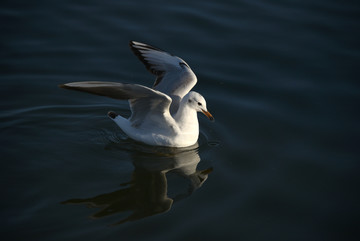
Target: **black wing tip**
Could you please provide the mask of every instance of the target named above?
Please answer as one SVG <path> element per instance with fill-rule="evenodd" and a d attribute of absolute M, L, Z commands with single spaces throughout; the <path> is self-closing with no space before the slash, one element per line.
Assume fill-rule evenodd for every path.
<path fill-rule="evenodd" d="M 145 66 L 148 71 L 157 76 L 159 76 L 163 74 L 163 72 L 162 71 L 158 71 L 153 68 L 152 67 L 150 63 L 144 58 L 143 54 L 140 50 L 140 48 L 143 50 L 147 51 L 152 50 L 164 52 L 166 52 L 162 50 L 147 44 L 140 42 L 131 40 L 129 43 L 130 48 L 132 51 Z M 139 45 L 140 44 L 142 45 Z"/>
<path fill-rule="evenodd" d="M 118 114 L 112 111 L 110 111 L 107 113 L 108 115 L 111 119 L 115 119 L 118 115 Z"/>
<path fill-rule="evenodd" d="M 132 51 L 135 55 L 145 66 L 147 70 L 153 74 L 156 74 L 151 67 L 151 66 L 145 59 L 141 52 L 133 45 L 131 43 L 130 47 Z"/>
<path fill-rule="evenodd" d="M 134 49 L 136 44 L 134 44 L 138 41 L 130 40 L 129 43 L 130 49 L 133 50 Z"/>
<path fill-rule="evenodd" d="M 130 40 L 129 43 L 130 47 L 134 46 L 138 43 L 143 44 L 145 43 L 138 42 L 140 41 Z"/>
<path fill-rule="evenodd" d="M 135 49 L 139 51 L 138 48 L 143 48 L 145 50 L 152 50 L 164 52 L 167 52 L 159 48 L 152 45 L 147 44 L 142 42 L 131 40 L 129 41 L 129 45 L 131 49 Z"/>
<path fill-rule="evenodd" d="M 138 48 L 136 43 L 139 43 L 135 41 L 130 41 L 129 44 L 130 48 L 135 55 L 143 62 L 143 57 L 139 49 Z"/>

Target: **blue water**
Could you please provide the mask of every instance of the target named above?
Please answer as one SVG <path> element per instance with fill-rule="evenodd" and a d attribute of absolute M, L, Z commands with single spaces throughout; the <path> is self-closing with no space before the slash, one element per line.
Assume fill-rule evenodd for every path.
<path fill-rule="evenodd" d="M 359 194 L 360 90 L 359 82 L 360 40 L 360 5 L 355 1 L 233 1 L 129 1 L 131 0 L 2 1 L 0 10 L 1 30 L 0 86 L 1 202 L 1 240 L 290 240 L 358 240 Z M 191 66 L 199 79 L 195 89 L 205 96 L 209 110 L 217 120 L 213 123 L 199 115 L 201 133 L 197 147 L 185 150 L 152 148 L 130 141 L 107 116 L 107 111 L 113 110 L 125 116 L 130 114 L 127 102 L 57 88 L 59 84 L 76 81 L 118 81 L 151 86 L 154 79 L 128 48 L 129 39 L 154 45 L 181 57 Z"/>

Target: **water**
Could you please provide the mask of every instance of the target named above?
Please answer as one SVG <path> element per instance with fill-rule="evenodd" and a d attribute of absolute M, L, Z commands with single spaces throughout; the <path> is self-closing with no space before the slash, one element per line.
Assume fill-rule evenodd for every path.
<path fill-rule="evenodd" d="M 315 1 L 177 1 L 37 1 L 3 1 L 0 11 L 1 24 L 0 81 L 1 110 L 0 114 L 1 172 L 1 240 L 186 240 L 190 239 L 267 240 L 357 240 L 357 221 L 360 215 L 358 194 L 360 95 L 359 81 L 359 5 L 355 2 Z M 210 111 L 217 120 L 213 123 L 199 115 L 201 133 L 198 145 L 186 150 L 151 148 L 130 141 L 106 115 L 109 109 L 124 115 L 129 115 L 128 103 L 61 89 L 57 85 L 68 82 L 92 80 L 128 82 L 151 85 L 154 79 L 128 48 L 128 40 L 142 41 L 157 46 L 181 57 L 192 67 L 199 80 L 195 89 L 206 97 Z"/>

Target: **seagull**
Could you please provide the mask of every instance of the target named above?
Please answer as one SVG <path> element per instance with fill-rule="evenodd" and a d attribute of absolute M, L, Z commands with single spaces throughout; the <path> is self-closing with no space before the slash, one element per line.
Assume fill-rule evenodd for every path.
<path fill-rule="evenodd" d="M 137 84 L 131 84 L 115 82 L 89 81 L 68 83 L 60 85 L 61 88 L 76 90 L 107 97 L 123 100 L 128 100 L 130 106 L 131 114 L 129 118 L 125 118 L 112 111 L 108 111 L 108 116 L 118 125 L 127 136 L 136 141 L 140 142 L 153 146 L 176 147 L 187 147 L 196 144 L 199 136 L 199 124 L 197 116 L 197 112 L 203 112 L 212 122 L 214 118 L 207 109 L 205 98 L 200 94 L 191 90 L 195 85 L 197 81 L 196 76 L 187 63 L 182 59 L 160 49 L 144 43 L 134 41 L 130 41 L 130 48 L 150 72 L 156 76 L 154 84 L 152 88 Z"/>

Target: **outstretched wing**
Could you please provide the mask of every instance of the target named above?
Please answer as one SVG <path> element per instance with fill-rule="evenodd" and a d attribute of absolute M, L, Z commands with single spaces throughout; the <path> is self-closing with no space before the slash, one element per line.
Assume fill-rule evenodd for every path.
<path fill-rule="evenodd" d="M 129 100 L 130 106 L 132 113 L 130 120 L 133 123 L 137 125 L 141 124 L 146 118 L 148 114 L 155 115 L 161 115 L 166 112 L 169 112 L 169 108 L 172 101 L 170 97 L 158 91 L 141 85 L 133 84 L 126 84 L 114 82 L 86 81 L 84 82 L 74 82 L 60 85 L 61 88 L 76 90 L 93 94 L 102 96 L 106 96 L 111 98 L 123 100 Z"/>
<path fill-rule="evenodd" d="M 149 71 L 153 74 L 157 76 L 154 84 L 153 88 L 166 94 L 170 96 L 177 96 L 181 98 L 185 95 L 196 85 L 197 79 L 195 75 L 189 66 L 185 61 L 178 57 L 170 54 L 164 51 L 149 45 L 142 43 L 134 41 L 130 41 L 130 48 L 134 53 L 144 64 Z"/>

